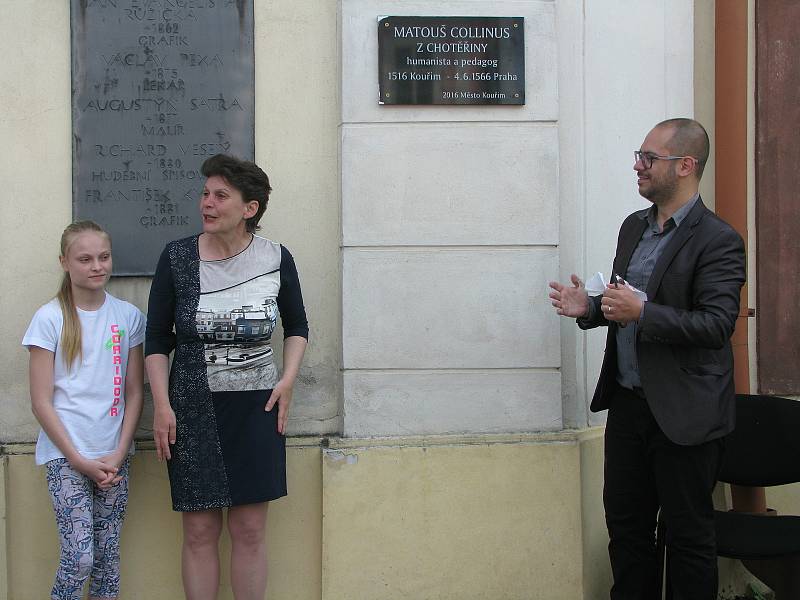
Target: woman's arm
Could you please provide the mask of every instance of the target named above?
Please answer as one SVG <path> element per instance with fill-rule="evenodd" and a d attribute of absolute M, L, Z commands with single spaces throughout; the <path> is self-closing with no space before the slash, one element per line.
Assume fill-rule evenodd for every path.
<path fill-rule="evenodd" d="M 280 274 L 281 284 L 277 299 L 278 306 L 284 331 L 283 370 L 281 378 L 277 383 L 265 407 L 268 412 L 278 403 L 278 432 L 284 435 L 288 418 L 288 414 L 292 399 L 293 387 L 297 377 L 307 344 L 309 330 L 297 270 L 292 255 L 285 247 L 281 246 L 281 257 Z"/>
<path fill-rule="evenodd" d="M 95 481 L 102 488 L 109 487 L 118 469 L 97 460 L 87 459 L 77 451 L 67 431 L 55 410 L 53 403 L 55 352 L 36 346 L 29 346 L 29 367 L 31 406 L 34 415 L 49 438 L 61 452 L 73 468 Z"/>
<path fill-rule="evenodd" d="M 170 445 L 176 442 L 176 418 L 169 402 L 168 386 L 169 370 L 169 357 L 164 354 L 150 354 L 145 358 L 145 363 L 152 394 L 154 409 L 154 416 L 153 433 L 158 460 L 171 459 Z"/>
<path fill-rule="evenodd" d="M 176 439 L 175 416 L 169 402 L 168 384 L 169 378 L 169 355 L 176 346 L 176 336 L 174 332 L 174 316 L 176 301 L 174 284 L 168 250 L 169 244 L 162 253 L 156 268 L 149 295 L 146 332 L 145 364 L 152 393 L 154 408 L 153 433 L 158 460 L 171 459 L 170 444 L 174 444 Z"/>
<path fill-rule="evenodd" d="M 300 336 L 291 336 L 284 339 L 283 356 L 283 375 L 276 385 L 264 409 L 269 412 L 277 402 L 278 405 L 278 432 L 284 435 L 288 418 L 288 414 L 292 399 L 293 387 L 295 383 L 307 344 L 307 338 Z"/>

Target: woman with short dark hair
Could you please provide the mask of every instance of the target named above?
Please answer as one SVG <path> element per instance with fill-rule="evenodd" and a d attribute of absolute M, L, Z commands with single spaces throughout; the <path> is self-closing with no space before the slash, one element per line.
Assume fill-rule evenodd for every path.
<path fill-rule="evenodd" d="M 174 510 L 183 512 L 182 570 L 185 593 L 189 600 L 216 598 L 219 581 L 218 543 L 222 528 L 222 508 L 227 508 L 231 543 L 231 583 L 236 600 L 264 597 L 266 586 L 266 503 L 286 495 L 285 433 L 292 392 L 307 343 L 308 328 L 296 267 L 287 248 L 254 234 L 267 205 L 271 189 L 267 175 L 256 164 L 222 154 L 207 159 L 201 169 L 206 179 L 199 205 L 203 233 L 169 243 L 161 255 L 150 291 L 145 354 L 154 403 L 154 435 L 158 459 L 167 461 Z M 283 373 L 277 372 L 270 341 L 279 313 L 284 330 Z M 175 354 L 170 371 L 168 355 L 174 350 Z"/>

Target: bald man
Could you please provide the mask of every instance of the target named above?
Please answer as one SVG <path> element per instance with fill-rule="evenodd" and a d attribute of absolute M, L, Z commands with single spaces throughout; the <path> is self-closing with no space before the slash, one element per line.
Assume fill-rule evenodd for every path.
<path fill-rule="evenodd" d="M 653 204 L 627 217 L 620 228 L 613 269 L 627 283 L 609 285 L 603 295 L 589 298 L 579 277 L 572 275 L 570 286 L 551 281 L 551 301 L 559 315 L 576 318 L 580 329 L 608 326 L 605 357 L 591 405 L 591 411 L 609 410 L 605 435 L 604 505 L 610 540 L 609 551 L 614 581 L 611 591 L 611 600 L 652 600 L 658 583 L 655 532 L 658 510 L 665 521 L 670 583 L 676 600 L 716 600 L 718 583 L 712 496 L 724 446 L 724 436 L 734 428 L 735 412 L 731 338 L 739 311 L 740 292 L 745 280 L 745 256 L 743 240 L 734 230 L 705 207 L 699 195 L 699 184 L 709 153 L 709 137 L 700 123 L 690 119 L 671 119 L 654 126 L 634 156 L 639 194 Z M 638 298 L 630 286 L 646 291 L 647 301 Z"/>

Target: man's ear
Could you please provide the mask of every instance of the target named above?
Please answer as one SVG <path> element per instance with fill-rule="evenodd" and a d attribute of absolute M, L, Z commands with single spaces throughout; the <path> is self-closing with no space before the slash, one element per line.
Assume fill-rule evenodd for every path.
<path fill-rule="evenodd" d="M 686 177 L 697 173 L 697 169 L 699 162 L 695 157 L 686 156 L 678 161 L 677 172 L 679 176 Z"/>

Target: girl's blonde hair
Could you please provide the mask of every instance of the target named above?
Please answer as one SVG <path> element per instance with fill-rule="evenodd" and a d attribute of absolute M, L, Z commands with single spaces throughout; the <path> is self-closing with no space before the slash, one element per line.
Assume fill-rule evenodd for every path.
<path fill-rule="evenodd" d="M 63 319 L 61 339 L 62 354 L 67 368 L 71 367 L 77 357 L 82 359 L 82 333 L 81 326 L 73 296 L 69 271 L 64 271 L 59 291 L 56 296 L 61 308 Z M 60 250 L 61 257 L 66 258 L 70 246 L 78 235 L 85 232 L 95 232 L 105 236 L 111 244 L 110 236 L 101 226 L 89 220 L 75 222 L 67 226 L 61 235 Z"/>

